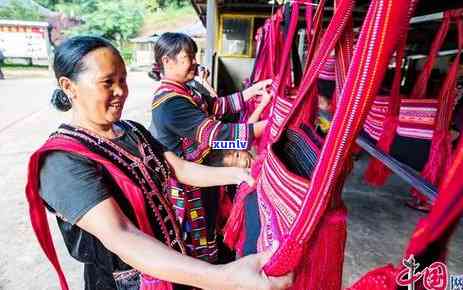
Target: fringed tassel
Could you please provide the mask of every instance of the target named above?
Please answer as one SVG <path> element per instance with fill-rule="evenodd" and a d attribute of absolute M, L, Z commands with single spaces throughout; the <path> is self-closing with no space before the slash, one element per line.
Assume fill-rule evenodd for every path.
<path fill-rule="evenodd" d="M 142 274 L 140 278 L 141 280 L 140 286 L 140 290 L 173 290 L 173 284 L 169 282 L 160 280 L 146 275 Z"/>
<path fill-rule="evenodd" d="M 217 231 L 222 235 L 223 235 L 223 231 L 226 224 L 229 219 L 233 207 L 233 203 L 227 192 L 227 190 L 226 186 L 222 186 L 220 187 L 219 188 L 219 207 L 217 215 Z"/>
<path fill-rule="evenodd" d="M 387 179 L 390 174 L 390 171 L 382 162 L 375 158 L 371 158 L 367 168 L 364 175 L 364 181 L 373 186 L 383 186 Z M 377 144 L 378 148 L 388 154 L 395 137 L 398 124 L 397 117 L 390 116 L 385 119 L 383 132 Z"/>
<path fill-rule="evenodd" d="M 451 161 L 451 136 L 448 130 L 436 130 L 433 137 L 431 146 L 430 153 L 428 160 L 421 174 L 423 178 L 432 184 L 438 185 L 444 173 L 446 168 L 448 168 Z M 421 203 L 430 205 L 429 199 L 413 187 L 411 194 L 414 197 Z"/>
<path fill-rule="evenodd" d="M 350 287 L 344 290 L 394 290 L 398 288 L 396 281 L 396 277 L 398 272 L 391 263 L 383 267 L 375 269 L 369 272 L 362 277 Z"/>
<path fill-rule="evenodd" d="M 236 250 L 239 255 L 242 255 L 243 251 L 244 243 L 246 238 L 245 217 L 245 201 L 247 196 L 255 190 L 244 183 L 240 188 L 235 198 L 234 204 L 227 222 L 224 228 L 224 243 L 229 247 Z"/>

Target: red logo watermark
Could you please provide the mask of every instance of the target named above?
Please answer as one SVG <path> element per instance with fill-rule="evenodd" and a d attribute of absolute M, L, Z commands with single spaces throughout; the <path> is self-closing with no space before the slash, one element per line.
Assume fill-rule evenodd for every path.
<path fill-rule="evenodd" d="M 421 278 L 424 288 L 428 290 L 443 290 L 447 289 L 448 283 L 448 269 L 446 265 L 440 262 L 435 262 L 421 271 L 417 271 L 420 265 L 420 264 L 416 262 L 414 256 L 412 255 L 407 259 L 403 259 L 402 264 L 406 267 L 401 271 L 399 272 L 396 278 L 396 283 L 400 286 L 407 286 L 409 290 L 415 290 L 415 285 Z"/>

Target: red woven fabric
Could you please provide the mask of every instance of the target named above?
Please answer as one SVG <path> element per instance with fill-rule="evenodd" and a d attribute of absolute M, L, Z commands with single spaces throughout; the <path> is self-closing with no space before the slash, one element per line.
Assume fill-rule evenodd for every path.
<path fill-rule="evenodd" d="M 454 107 L 456 94 L 456 82 L 461 54 L 463 38 L 463 20 L 462 15 L 463 9 L 445 13 L 449 20 L 453 15 L 457 15 L 456 20 L 457 25 L 459 49 L 454 61 L 450 67 L 449 71 L 439 93 L 439 101 L 438 116 L 436 120 L 435 129 L 432 140 L 431 148 L 428 160 L 422 172 L 422 176 L 428 181 L 433 184 L 439 184 L 446 170 L 449 166 L 451 158 L 451 135 L 449 131 L 450 124 L 452 113 Z M 421 198 L 423 196 L 414 189 L 412 194 Z"/>
<path fill-rule="evenodd" d="M 387 111 L 387 116 L 383 124 L 383 131 L 378 141 L 377 148 L 389 154 L 390 147 L 394 140 L 398 124 L 397 118 L 399 109 L 400 99 L 400 87 L 402 64 L 402 60 L 404 56 L 406 41 L 406 32 L 405 34 L 400 42 L 396 57 L 396 69 L 393 82 L 392 93 L 389 100 Z M 390 173 L 389 169 L 381 162 L 377 159 L 371 158 L 365 173 L 364 178 L 366 182 L 372 185 L 379 186 L 383 185 Z M 410 12 L 409 18 L 413 15 L 413 11 Z"/>
<path fill-rule="evenodd" d="M 235 198 L 233 208 L 224 230 L 225 242 L 229 247 L 236 249 L 238 253 L 241 253 L 244 240 L 246 235 L 244 225 L 244 202 L 247 195 L 255 189 L 245 186 L 239 188 Z M 282 59 L 277 61 L 281 66 L 272 84 L 272 95 L 277 91 L 282 90 L 286 87 L 287 81 L 290 77 L 289 64 L 289 60 L 291 49 L 291 45 L 293 41 L 297 26 L 299 11 L 299 3 L 294 3 L 291 9 L 291 15 L 287 38 L 284 43 L 283 52 L 280 54 Z M 251 172 L 253 177 L 257 178 L 262 165 L 263 155 L 269 142 L 270 128 L 268 125 L 257 143 L 257 152 L 259 156 L 252 164 Z M 274 44 L 270 48 L 276 48 L 275 42 L 279 34 L 282 17 L 281 9 L 279 9 L 276 15 L 272 19 L 274 25 L 271 25 L 269 41 Z M 271 105 L 272 114 L 275 114 L 275 109 L 274 98 Z M 253 107 L 248 106 L 247 110 Z"/>
<path fill-rule="evenodd" d="M 327 206 L 333 197 L 333 193 L 338 192 L 342 187 L 343 177 L 347 156 L 358 132 L 387 66 L 387 62 L 397 41 L 399 34 L 397 30 L 405 24 L 407 17 L 404 7 L 408 7 L 410 1 L 373 1 L 368 12 L 349 70 L 348 76 L 340 96 L 340 104 L 334 116 L 332 128 L 329 132 L 307 191 L 302 202 L 302 206 L 291 226 L 288 236 L 283 236 L 283 241 L 274 256 L 264 269 L 268 275 L 280 275 L 295 270 L 294 266 L 299 264 L 305 245 L 315 237 L 316 233 L 323 230 L 323 218 L 327 217 Z M 310 84 L 328 55 L 325 54 L 333 48 L 331 43 L 324 37 L 318 49 L 318 55 L 308 70 L 308 75 L 303 79 L 303 84 Z M 326 32 L 334 43 L 337 39 L 333 36 L 343 28 L 350 15 L 352 4 L 347 1 L 341 1 L 337 11 L 348 10 L 347 15 L 335 15 Z M 301 85 L 297 100 L 292 104 L 290 116 L 301 109 L 300 105 L 311 87 Z M 341 261 L 333 259 L 320 269 L 334 281 L 339 272 L 333 271 Z M 276 141 L 286 127 L 289 117 L 278 126 Z M 318 289 L 305 285 L 296 285 L 292 289 Z M 320 278 L 321 272 L 305 273 Z M 339 252 L 329 252 L 335 256 Z M 293 189 L 285 192 L 294 193 Z M 276 204 L 273 208 L 280 209 Z M 336 213 L 339 218 L 341 213 Z M 337 224 L 342 227 L 342 222 Z M 288 187 L 292 184 L 284 184 Z M 269 186 L 277 186 L 276 183 Z M 263 176 L 265 171 L 263 167 Z"/>
<path fill-rule="evenodd" d="M 44 204 L 39 194 L 39 174 L 41 159 L 50 151 L 57 150 L 75 153 L 86 157 L 97 162 L 105 167 L 131 204 L 134 210 L 135 215 L 140 228 L 143 232 L 151 236 L 154 236 L 145 210 L 145 206 L 142 192 L 122 171 L 109 161 L 102 157 L 90 151 L 83 145 L 73 140 L 66 138 L 55 138 L 49 140 L 38 150 L 31 156 L 28 169 L 28 179 L 26 187 L 26 195 L 28 202 L 31 221 L 33 229 L 44 252 L 57 272 L 62 290 L 68 290 L 69 288 L 65 277 L 59 262 L 53 243 L 47 218 Z M 142 285 L 141 289 L 148 290 L 172 290 L 172 285 L 170 283 L 153 278 L 149 278 L 149 285 Z"/>
<path fill-rule="evenodd" d="M 434 184 L 439 180 L 439 172 L 448 165 L 447 158 L 450 148 L 450 139 L 448 130 L 450 117 L 453 109 L 453 104 L 450 100 L 454 99 L 449 90 L 455 86 L 456 68 L 452 65 L 442 86 L 437 99 L 421 99 L 425 93 L 431 70 L 437 57 L 438 51 L 442 45 L 448 32 L 452 17 L 458 15 L 456 24 L 460 27 L 461 18 L 459 18 L 461 14 L 456 11 L 446 13 L 443 21 L 434 39 L 428 59 L 411 94 L 411 99 L 404 99 L 400 101 L 399 92 L 401 76 L 400 71 L 405 45 L 405 36 L 398 50 L 396 61 L 396 69 L 391 96 L 377 98 L 365 125 L 365 130 L 372 137 L 378 140 L 377 147 L 388 154 L 396 133 L 402 136 L 420 139 L 433 140 L 427 164 L 422 174 L 427 180 Z M 376 159 L 372 158 L 368 166 L 364 176 L 365 181 L 374 186 L 380 186 L 384 184 L 390 172 L 383 163 Z M 414 189 L 411 194 L 422 203 L 427 203 L 429 199 Z M 436 124 L 447 123 L 442 127 L 446 130 L 437 130 Z"/>

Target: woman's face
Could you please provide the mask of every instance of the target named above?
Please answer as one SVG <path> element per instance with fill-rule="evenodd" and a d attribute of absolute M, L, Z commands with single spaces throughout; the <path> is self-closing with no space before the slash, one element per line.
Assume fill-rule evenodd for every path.
<path fill-rule="evenodd" d="M 79 118 L 97 125 L 111 125 L 120 119 L 125 101 L 128 95 L 128 89 L 126 81 L 126 72 L 125 65 L 120 56 L 108 48 L 99 48 L 89 53 L 84 57 L 83 62 L 86 69 L 80 73 L 77 79 L 73 84 L 74 90 L 73 105 L 76 108 Z"/>
<path fill-rule="evenodd" d="M 187 52 L 184 48 L 173 58 L 167 58 L 169 57 L 164 58 L 163 63 L 164 73 L 165 77 L 181 83 L 185 83 L 194 79 L 197 63 L 195 54 L 191 52 Z"/>

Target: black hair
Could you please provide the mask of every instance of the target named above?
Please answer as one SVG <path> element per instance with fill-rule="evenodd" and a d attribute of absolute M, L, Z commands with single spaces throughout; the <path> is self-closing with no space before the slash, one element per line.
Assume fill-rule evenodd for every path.
<path fill-rule="evenodd" d="M 204 161 L 204 164 L 209 166 L 216 167 L 222 167 L 225 165 L 224 162 L 226 160 L 224 160 L 227 155 L 229 155 L 231 150 L 214 150 L 208 154 Z"/>
<path fill-rule="evenodd" d="M 61 76 L 74 81 L 78 79 L 79 74 L 86 70 L 83 59 L 87 54 L 99 48 L 109 48 L 122 59 L 119 52 L 110 42 L 103 38 L 92 36 L 77 36 L 69 39 L 60 44 L 56 49 L 54 56 L 53 68 L 57 82 Z M 69 98 L 62 89 L 58 88 L 52 94 L 51 102 L 54 107 L 61 111 L 68 111 L 72 106 Z"/>
<path fill-rule="evenodd" d="M 328 80 L 322 79 L 319 78 L 317 81 L 317 86 L 318 94 L 325 97 L 329 100 L 331 100 L 335 90 L 336 82 L 332 80 Z"/>
<path fill-rule="evenodd" d="M 164 69 L 162 63 L 162 59 L 165 55 L 170 58 L 174 58 L 183 50 L 194 55 L 199 51 L 195 42 L 192 38 L 187 35 L 183 33 L 178 33 L 166 32 L 161 35 L 156 42 L 154 46 L 155 65 L 159 67 L 159 75 L 155 76 L 160 78 L 160 73 L 163 73 Z"/>

